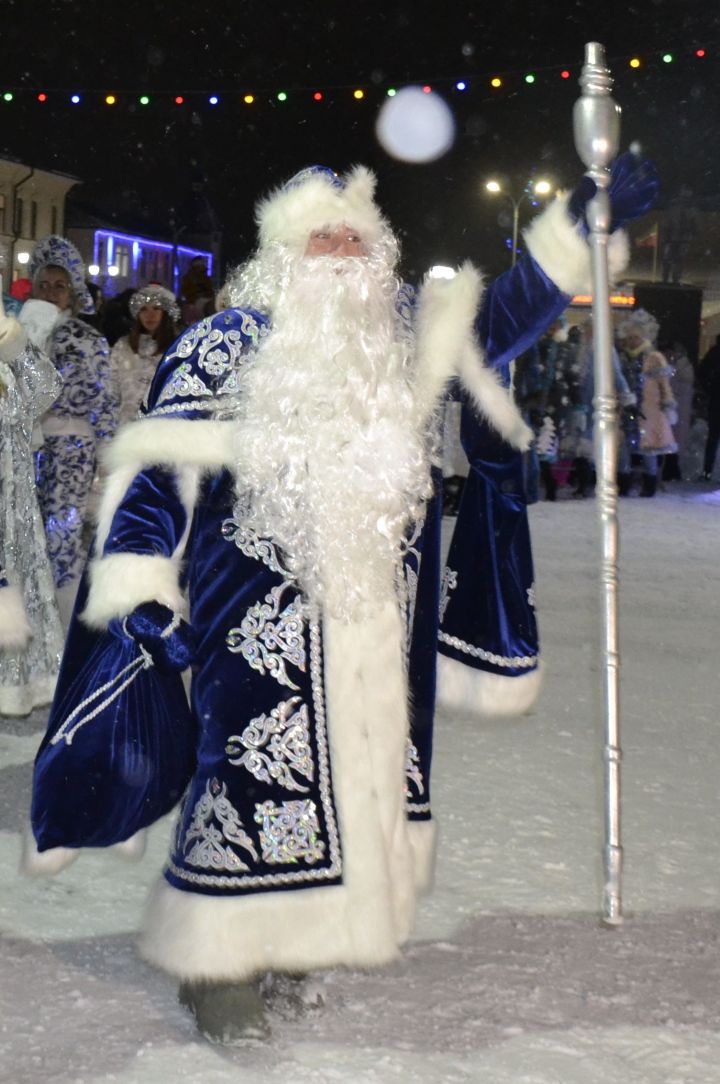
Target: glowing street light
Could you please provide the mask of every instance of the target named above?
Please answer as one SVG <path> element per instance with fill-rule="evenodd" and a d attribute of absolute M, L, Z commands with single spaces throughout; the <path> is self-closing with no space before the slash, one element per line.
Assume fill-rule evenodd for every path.
<path fill-rule="evenodd" d="M 534 182 L 528 182 L 520 196 L 516 198 L 504 188 L 500 181 L 491 178 L 485 185 L 485 190 L 494 195 L 501 195 L 510 202 L 513 212 L 512 248 L 511 253 L 511 266 L 515 265 L 517 258 L 517 248 L 520 207 L 524 200 L 531 199 L 535 196 L 547 196 L 552 190 L 552 185 L 547 179 L 539 179 Z"/>

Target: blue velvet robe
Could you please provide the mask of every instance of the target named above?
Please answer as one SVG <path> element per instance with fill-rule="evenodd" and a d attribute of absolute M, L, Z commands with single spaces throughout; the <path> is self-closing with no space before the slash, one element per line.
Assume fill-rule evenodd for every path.
<path fill-rule="evenodd" d="M 335 801 L 329 732 L 334 723 L 326 708 L 322 619 L 306 602 L 271 539 L 259 539 L 236 516 L 233 478 L 224 467 L 205 472 L 193 508 L 184 505 L 178 474 L 171 463 L 159 462 L 140 469 L 117 506 L 102 554 L 172 555 L 184 546 L 183 567 L 191 622 L 198 639 L 189 715 L 182 715 L 180 675 L 161 675 L 134 656 L 138 671 L 133 682 L 106 705 L 107 693 L 91 701 L 71 745 L 67 739 L 67 715 L 105 686 L 117 689 L 120 670 L 135 665 L 125 642 L 110 632 L 71 631 L 48 731 L 36 763 L 32 819 L 37 848 L 105 846 L 128 838 L 166 811 L 185 792 L 165 879 L 176 889 L 221 897 L 337 884 L 343 881 L 343 837 Z M 437 649 L 476 670 L 512 676 L 537 667 L 538 645 L 532 602 L 532 561 L 521 482 L 520 457 L 466 407 L 462 436 L 472 467 L 444 578 L 441 569 L 439 476 L 423 522 L 409 535 L 404 553 L 402 601 L 407 627 L 406 661 L 411 707 L 405 769 L 405 809 L 409 821 L 428 822 Z M 188 421 L 222 419 L 241 387 L 243 364 L 270 327 L 267 316 L 230 308 L 189 328 L 161 361 L 146 404 L 147 418 Z M 568 299 L 529 256 L 487 289 L 475 325 L 489 364 L 504 370 L 567 305 Z M 153 747 L 152 727 L 137 725 L 130 716 L 142 704 L 164 736 L 162 758 Z M 401 317 L 412 320 L 411 294 L 403 291 L 398 301 Z M 144 770 L 128 771 L 128 756 Z M 87 659 L 94 658 L 90 688 Z"/>

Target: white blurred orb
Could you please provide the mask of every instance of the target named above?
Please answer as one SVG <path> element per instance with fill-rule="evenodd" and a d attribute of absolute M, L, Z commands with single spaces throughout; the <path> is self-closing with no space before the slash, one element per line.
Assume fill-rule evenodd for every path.
<path fill-rule="evenodd" d="M 640 142 L 636 140 L 629 144 L 629 149 L 636 157 L 640 157 L 642 153 L 642 148 Z"/>
<path fill-rule="evenodd" d="M 453 144 L 455 133 L 455 122 L 452 112 L 443 99 L 432 91 L 428 92 L 419 87 L 406 87 L 387 99 L 379 111 L 376 123 L 376 136 L 383 149 L 394 158 L 411 163 L 421 163 L 433 161 L 448 151 Z"/>

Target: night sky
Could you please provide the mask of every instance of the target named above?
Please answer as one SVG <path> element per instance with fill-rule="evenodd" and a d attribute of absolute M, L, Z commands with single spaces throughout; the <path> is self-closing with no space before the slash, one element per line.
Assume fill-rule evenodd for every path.
<path fill-rule="evenodd" d="M 159 4 L 2 0 L 1 76 L 14 101 L 0 101 L 0 154 L 82 178 L 71 199 L 129 228 L 169 232 L 172 219 L 182 226 L 201 183 L 221 222 L 226 262 L 241 260 L 253 245 L 252 206 L 257 196 L 308 163 L 319 162 L 340 170 L 361 160 L 379 173 L 379 200 L 402 239 L 405 274 L 413 278 L 433 262 L 456 262 L 468 256 L 493 274 L 507 266 L 507 216 L 481 189 L 490 173 L 505 173 L 519 192 L 529 175 L 544 173 L 559 184 L 573 185 L 581 170 L 572 144 L 572 111 L 585 41 L 604 42 L 616 80 L 615 98 L 623 106 L 623 145 L 637 139 L 660 166 L 665 202 L 688 187 L 697 206 L 720 210 L 720 16 L 697 0 L 651 0 L 643 3 L 475 2 L 403 0 L 393 3 L 221 0 Z M 391 160 L 374 139 L 374 121 L 388 86 L 429 82 L 451 105 L 458 125 L 454 148 L 435 164 L 410 166 Z M 639 73 L 631 72 L 626 62 L 635 51 L 645 60 Z M 505 77 L 502 93 L 492 92 L 487 82 L 494 73 Z M 68 94 L 77 89 L 85 95 L 80 106 L 69 106 Z M 355 85 L 367 91 L 362 103 L 351 98 Z M 112 91 L 119 103 L 107 108 L 101 99 Z M 471 84 L 465 93 L 453 89 L 459 77 Z M 210 92 L 222 97 L 217 108 L 206 104 Z M 671 66 L 659 59 L 665 49 L 676 57 Z M 241 101 L 248 90 L 258 98 L 251 107 Z M 532 87 L 521 81 L 528 70 L 537 76 Z M 312 102 L 313 89 L 325 91 L 323 103 Z M 136 102 L 142 92 L 152 97 L 146 108 Z M 45 104 L 35 101 L 38 90 L 49 93 Z M 698 46 L 708 50 L 702 61 L 693 55 Z M 279 89 L 288 92 L 286 103 L 275 100 Z M 182 107 L 172 103 L 178 92 L 186 97 Z M 563 66 L 572 72 L 569 80 L 559 78 Z"/>

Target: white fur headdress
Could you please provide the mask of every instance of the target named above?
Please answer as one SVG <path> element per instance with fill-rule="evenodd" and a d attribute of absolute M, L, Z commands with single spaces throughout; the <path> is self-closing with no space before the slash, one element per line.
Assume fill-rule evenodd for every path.
<path fill-rule="evenodd" d="M 617 331 L 620 338 L 626 337 L 630 332 L 635 331 L 642 335 L 644 339 L 654 344 L 658 335 L 659 327 L 658 321 L 654 318 L 652 314 L 641 308 L 633 311 L 619 324 Z"/>
<path fill-rule="evenodd" d="M 257 204 L 256 211 L 260 248 L 278 242 L 302 254 L 311 231 L 324 227 L 332 228 L 345 224 L 354 228 L 368 244 L 372 244 L 388 234 L 390 228 L 374 201 L 376 177 L 367 167 L 356 166 L 342 179 L 327 167 L 313 166 L 302 171 Z"/>

